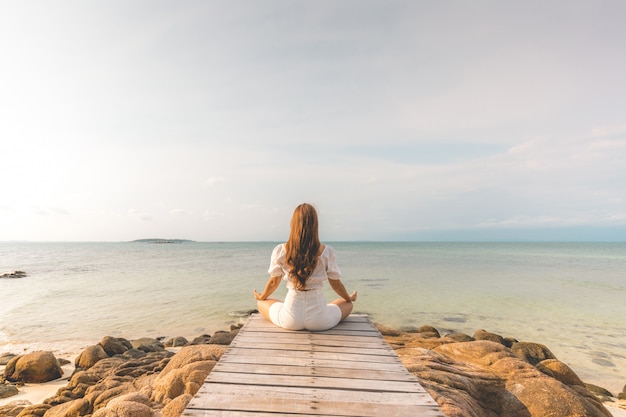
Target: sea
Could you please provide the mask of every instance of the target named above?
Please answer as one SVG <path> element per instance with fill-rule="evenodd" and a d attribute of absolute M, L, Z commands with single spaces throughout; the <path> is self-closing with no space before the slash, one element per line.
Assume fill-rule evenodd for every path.
<path fill-rule="evenodd" d="M 441 333 L 462 332 L 470 335 L 481 329 L 519 340 L 544 344 L 586 382 L 601 386 L 617 395 L 626 383 L 626 243 L 573 243 L 327 242 L 335 248 L 344 283 L 349 291 L 358 290 L 355 312 L 368 314 L 377 323 L 409 330 L 425 325 L 435 326 Z M 26 272 L 26 278 L 0 278 L 0 353 L 39 350 L 66 351 L 95 344 L 106 335 L 125 338 L 182 336 L 190 339 L 241 324 L 256 306 L 252 289 L 262 290 L 266 282 L 271 251 L 278 242 L 210 243 L 197 242 L 163 243 L 141 241 L 108 243 L 0 242 L 0 272 L 19 270 Z M 283 284 L 274 296 L 283 297 L 286 291 Z M 327 299 L 337 298 L 327 287 Z"/>

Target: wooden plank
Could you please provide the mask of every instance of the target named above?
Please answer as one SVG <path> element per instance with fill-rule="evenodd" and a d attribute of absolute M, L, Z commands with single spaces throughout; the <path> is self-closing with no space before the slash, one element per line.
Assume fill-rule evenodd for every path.
<path fill-rule="evenodd" d="M 304 358 L 326 359 L 335 360 L 343 360 L 349 362 L 366 362 L 389 363 L 396 363 L 400 362 L 397 356 L 381 355 L 353 354 L 349 354 L 338 352 L 303 351 L 294 350 L 292 351 L 267 349 L 252 349 L 237 347 L 232 347 L 228 349 L 229 358 L 231 355 L 237 356 L 242 355 L 247 357 L 254 356 L 284 356 Z"/>
<path fill-rule="evenodd" d="M 416 405 L 359 403 L 355 402 L 315 400 L 311 401 L 302 398 L 286 399 L 279 397 L 269 397 L 263 400 L 253 396 L 244 397 L 236 395 L 215 395 L 210 407 L 201 407 L 202 412 L 197 415 L 206 416 L 220 416 L 224 410 L 243 412 L 264 413 L 275 413 L 276 409 L 283 413 L 288 413 L 302 416 L 305 415 L 347 417 L 377 417 L 385 415 L 396 417 L 415 417 Z M 421 416 L 443 416 L 436 406 L 420 406 Z M 193 408 L 188 406 L 188 410 Z"/>
<path fill-rule="evenodd" d="M 299 366 L 264 364 L 259 364 L 239 363 L 226 362 L 219 363 L 214 367 L 212 372 L 223 372 L 247 374 L 288 375 L 314 376 L 325 377 L 345 377 L 369 380 L 386 381 L 409 381 L 414 382 L 418 380 L 411 374 L 400 373 L 395 369 L 390 371 L 375 369 L 371 370 L 357 369 L 343 369 L 335 367 L 309 366 Z"/>
<path fill-rule="evenodd" d="M 340 369 L 353 369 L 356 365 L 352 362 L 347 362 L 339 360 L 315 359 L 304 357 L 282 356 L 269 357 L 263 356 L 232 356 L 227 353 L 220 359 L 220 362 L 225 361 L 232 363 L 253 364 L 266 364 L 270 365 L 274 364 L 278 365 L 299 366 L 303 367 L 308 366 L 333 367 Z M 402 363 L 398 361 L 397 363 L 363 362 L 358 364 L 358 368 L 366 370 L 383 370 L 401 372 L 406 369 Z"/>
<path fill-rule="evenodd" d="M 385 341 L 366 315 L 353 314 L 333 329 L 321 332 L 291 331 L 277 328 L 257 314 L 250 317 L 228 349 L 206 379 L 204 384 L 181 415 L 188 417 L 235 417 L 263 416 L 272 417 L 333 416 L 338 417 L 379 416 L 444 417 L 437 405 L 412 374 L 407 371 L 393 350 Z"/>
<path fill-rule="evenodd" d="M 253 332 L 241 332 L 233 342 L 237 342 L 241 339 L 252 344 L 256 341 L 280 340 L 289 343 L 299 343 L 323 345 L 346 346 L 362 346 L 371 345 L 383 347 L 389 347 L 381 338 L 376 338 L 356 336 L 347 336 L 339 335 L 329 336 L 298 334 L 294 332 L 285 334 L 278 337 L 270 337 L 265 334 Z"/>
<path fill-rule="evenodd" d="M 345 322 L 331 330 L 319 331 L 313 333 L 318 334 L 333 334 L 333 330 L 350 331 L 360 331 L 377 332 L 377 330 L 372 326 L 365 322 Z M 280 333 L 278 332 L 289 331 L 287 330 L 278 328 L 273 324 L 265 320 L 255 326 L 255 331 L 270 331 Z"/>
<path fill-rule="evenodd" d="M 211 372 L 204 383 L 212 383 L 261 385 L 279 387 L 312 387 L 319 388 L 352 389 L 365 391 L 386 392 L 397 392 L 416 393 L 424 391 L 422 387 L 414 381 L 386 381 L 366 380 L 347 377 L 345 378 L 335 378 L 311 376 L 291 375 L 242 374 L 238 373 L 218 372 Z"/>
<path fill-rule="evenodd" d="M 395 356 L 393 351 L 379 348 L 365 348 L 361 347 L 337 346 L 316 345 L 299 343 L 288 343 L 264 342 L 258 341 L 251 346 L 247 346 L 241 341 L 236 342 L 238 343 L 230 344 L 234 347 L 239 347 L 249 349 L 277 350 L 298 351 L 330 352 L 341 353 L 350 353 L 377 356 Z"/>
<path fill-rule="evenodd" d="M 370 417 L 385 415 L 396 417 L 413 417 L 417 408 L 429 411 L 418 415 L 423 416 L 444 416 L 438 410 L 437 405 L 427 393 L 414 394 L 410 396 L 394 393 L 381 393 L 359 392 L 339 390 L 298 390 L 290 389 L 285 391 L 281 388 L 268 387 L 264 389 L 242 386 L 235 386 L 230 390 L 223 386 L 208 395 L 194 398 L 188 405 L 187 410 L 211 410 L 217 413 L 208 415 L 218 415 L 223 410 L 235 410 L 245 412 L 256 412 L 265 413 L 278 410 L 282 413 L 288 413 L 302 415 L 353 416 L 365 416 Z M 209 395 L 211 399 L 207 402 L 203 402 Z M 281 394 L 277 402 L 277 392 Z"/>
<path fill-rule="evenodd" d="M 290 399 L 299 397 L 311 400 L 341 401 L 365 403 L 390 404 L 418 405 L 423 404 L 435 405 L 436 403 L 426 393 L 422 393 L 414 395 L 407 395 L 403 393 L 391 392 L 366 392 L 355 390 L 351 390 L 315 388 L 280 387 L 280 395 L 284 394 L 284 398 Z M 192 400 L 195 404 L 199 404 L 203 401 L 201 398 L 205 398 L 210 395 L 223 395 L 227 394 L 240 395 L 245 397 L 250 396 L 256 396 L 263 397 L 276 395 L 277 389 L 271 386 L 231 385 L 216 385 L 209 384 L 202 386 L 199 392 L 203 394 Z"/>

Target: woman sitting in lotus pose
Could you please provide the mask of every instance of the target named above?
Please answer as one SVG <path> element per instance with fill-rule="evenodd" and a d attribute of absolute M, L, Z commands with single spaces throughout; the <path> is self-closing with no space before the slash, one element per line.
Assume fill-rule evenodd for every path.
<path fill-rule="evenodd" d="M 291 221 L 291 229 L 288 241 L 275 247 L 272 254 L 269 270 L 270 277 L 266 284 L 262 295 L 254 290 L 259 312 L 277 326 L 291 330 L 301 330 L 320 331 L 332 328 L 349 315 L 353 307 L 352 303 L 357 297 L 356 291 L 349 295 L 340 278 L 340 271 L 336 262 L 335 252 L 333 248 L 320 242 L 318 234 L 318 219 L 314 206 L 304 203 L 295 208 Z M 279 286 L 282 279 L 287 281 L 288 292 L 284 302 L 268 298 Z M 322 291 L 323 284 L 327 279 L 331 287 L 341 298 L 327 304 Z"/>

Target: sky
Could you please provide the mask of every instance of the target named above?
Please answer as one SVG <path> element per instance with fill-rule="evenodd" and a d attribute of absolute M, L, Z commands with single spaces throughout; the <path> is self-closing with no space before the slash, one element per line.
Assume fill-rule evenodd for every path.
<path fill-rule="evenodd" d="M 313 203 L 319 211 L 321 240 L 453 240 L 626 241 L 626 2 L 621 0 L 511 1 L 391 1 L 350 0 L 134 1 L 2 0 L 0 10 L 0 241 L 125 241 L 143 238 L 177 238 L 204 241 L 285 241 L 293 208 L 302 202 Z"/>

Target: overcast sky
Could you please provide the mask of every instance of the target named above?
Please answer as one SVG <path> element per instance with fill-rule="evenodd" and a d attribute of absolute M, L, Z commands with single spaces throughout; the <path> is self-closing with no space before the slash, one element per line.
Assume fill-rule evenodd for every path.
<path fill-rule="evenodd" d="M 319 209 L 322 240 L 626 240 L 626 1 L 609 1 L 241 1 L 6 1 L 0 4 L 0 240 L 91 241 L 122 241 L 149 237 L 182 238 L 204 241 L 285 240 L 293 208 L 305 200 Z"/>

